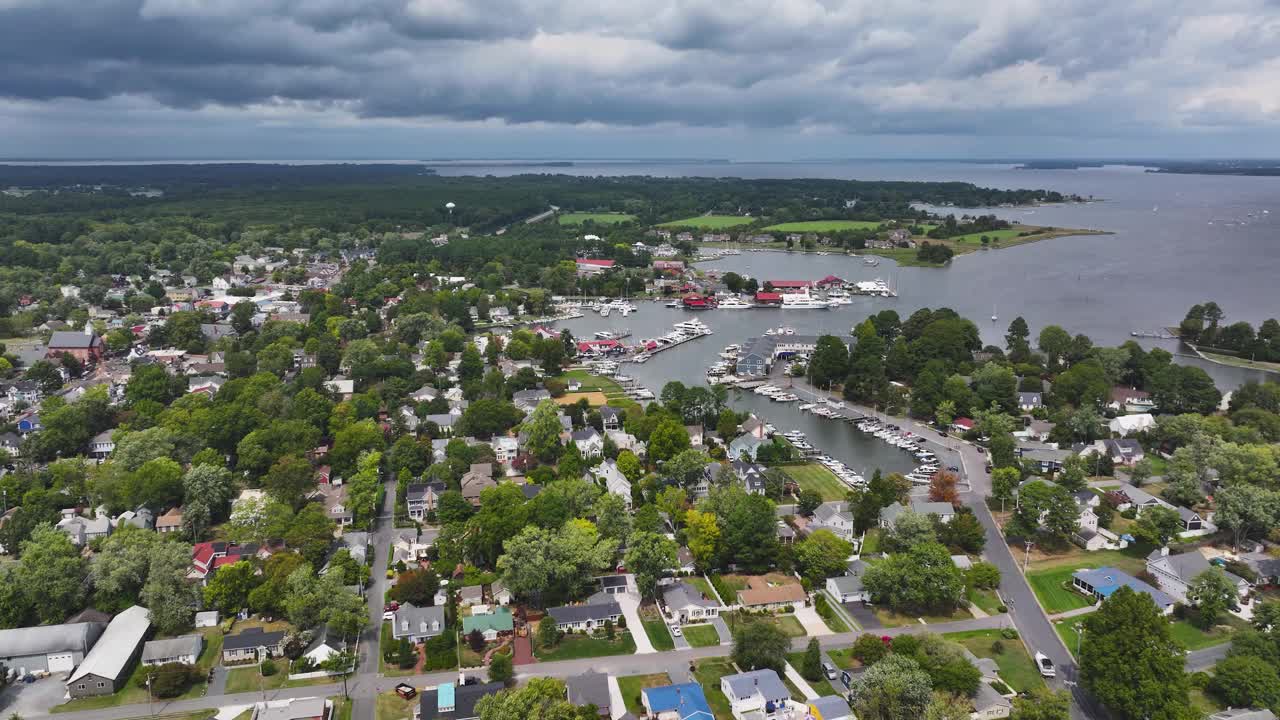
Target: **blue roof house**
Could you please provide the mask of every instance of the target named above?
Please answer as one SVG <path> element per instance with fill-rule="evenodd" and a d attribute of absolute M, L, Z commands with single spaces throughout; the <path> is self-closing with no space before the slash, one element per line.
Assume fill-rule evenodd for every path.
<path fill-rule="evenodd" d="M 706 700 L 702 687 L 696 683 L 683 683 L 659 687 L 642 689 L 642 703 L 648 716 L 660 720 L 715 720 Z"/>
<path fill-rule="evenodd" d="M 1097 602 L 1102 602 L 1122 587 L 1129 587 L 1135 592 L 1148 594 L 1164 615 L 1172 614 L 1175 602 L 1173 597 L 1143 581 L 1113 567 L 1103 567 L 1096 569 L 1081 569 L 1073 573 L 1073 587 L 1079 591 L 1096 599 Z"/>

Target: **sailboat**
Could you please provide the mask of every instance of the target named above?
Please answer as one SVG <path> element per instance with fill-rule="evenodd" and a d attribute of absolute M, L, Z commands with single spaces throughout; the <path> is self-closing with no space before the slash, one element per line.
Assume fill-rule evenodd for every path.
<path fill-rule="evenodd" d="M 996 312 L 996 308 L 994 304 L 993 305 L 993 313 L 991 317 L 991 321 L 995 323 L 998 319 L 998 316 Z"/>

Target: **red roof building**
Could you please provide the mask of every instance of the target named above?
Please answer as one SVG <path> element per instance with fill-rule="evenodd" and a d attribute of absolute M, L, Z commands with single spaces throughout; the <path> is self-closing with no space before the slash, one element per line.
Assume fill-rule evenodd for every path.
<path fill-rule="evenodd" d="M 615 265 L 615 261 L 611 260 L 583 258 L 577 258 L 576 263 L 577 271 L 579 275 L 590 275 L 597 274 L 612 269 Z"/>
<path fill-rule="evenodd" d="M 814 284 L 812 282 L 803 280 L 771 280 L 764 283 L 769 286 L 774 290 L 785 294 L 790 293 L 799 293 L 805 291 Z"/>
<path fill-rule="evenodd" d="M 713 299 L 697 294 L 690 294 L 683 298 L 683 304 L 686 309 L 708 309 L 714 306 Z"/>
<path fill-rule="evenodd" d="M 971 419 L 962 417 L 954 420 L 952 424 L 952 427 L 967 431 L 973 429 L 975 422 Z"/>
<path fill-rule="evenodd" d="M 755 298 L 756 302 L 760 304 L 771 305 L 780 305 L 782 301 L 782 297 L 781 293 L 760 291 L 756 293 Z"/>
<path fill-rule="evenodd" d="M 838 286 L 842 285 L 846 282 L 842 279 L 833 275 L 829 275 L 816 282 L 816 286 L 823 287 Z"/>

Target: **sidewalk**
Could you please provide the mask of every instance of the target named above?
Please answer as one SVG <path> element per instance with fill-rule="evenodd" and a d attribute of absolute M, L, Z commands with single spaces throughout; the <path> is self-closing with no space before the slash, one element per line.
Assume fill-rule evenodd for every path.
<path fill-rule="evenodd" d="M 1049 621 L 1055 621 L 1089 614 L 1097 610 L 1099 606 L 1093 605 L 1079 608 L 1056 614 L 1048 615 Z"/>
<path fill-rule="evenodd" d="M 801 692 L 805 697 L 806 700 L 818 698 L 819 695 L 789 662 L 784 665 L 784 672 L 786 676 Z"/>

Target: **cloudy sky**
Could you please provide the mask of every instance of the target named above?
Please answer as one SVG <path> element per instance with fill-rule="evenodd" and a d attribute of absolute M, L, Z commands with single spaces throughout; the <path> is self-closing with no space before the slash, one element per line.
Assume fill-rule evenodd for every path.
<path fill-rule="evenodd" d="M 458 0 L 0 0 L 0 157 L 139 158 L 717 157 L 772 160 L 812 157 L 1280 156 L 1280 0 Z"/>

